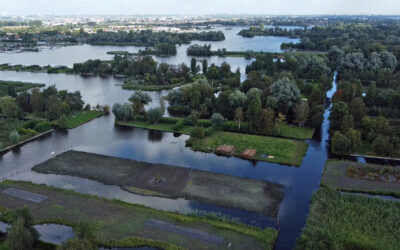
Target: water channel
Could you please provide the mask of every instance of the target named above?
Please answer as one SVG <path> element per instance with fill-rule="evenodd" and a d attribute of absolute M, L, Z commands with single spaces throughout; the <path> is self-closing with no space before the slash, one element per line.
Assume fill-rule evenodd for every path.
<path fill-rule="evenodd" d="M 74 129 L 67 131 L 54 131 L 52 135 L 29 143 L 16 150 L 0 156 L 0 178 L 30 181 L 73 190 L 108 198 L 115 198 L 133 203 L 141 204 L 158 209 L 169 211 L 178 211 L 183 213 L 194 212 L 214 212 L 227 216 L 237 218 L 246 223 L 262 227 L 271 226 L 279 229 L 279 235 L 276 244 L 276 249 L 293 249 L 295 241 L 305 223 L 308 212 L 311 195 L 318 188 L 325 162 L 328 157 L 327 145 L 329 124 L 328 116 L 331 105 L 327 105 L 322 127 L 309 142 L 309 147 L 301 167 L 294 167 L 264 162 L 254 162 L 232 157 L 224 157 L 206 153 L 195 152 L 185 147 L 185 141 L 189 136 L 147 130 L 136 128 L 123 128 L 114 126 L 114 117 L 110 115 L 101 117 Z M 236 209 L 231 209 L 183 199 L 176 200 L 136 195 L 125 191 L 116 186 L 105 185 L 98 182 L 71 176 L 53 175 L 45 175 L 30 171 L 33 166 L 50 158 L 52 152 L 59 154 L 70 149 L 77 150 L 136 160 L 173 165 L 236 176 L 263 180 L 279 183 L 286 186 L 287 190 L 279 211 L 278 219 L 272 219 L 259 214 L 251 213 Z M 48 85 L 55 84 L 57 88 L 73 91 L 77 90 L 81 91 L 84 101 L 93 105 L 98 103 L 111 105 L 116 102 L 125 102 L 133 92 L 123 89 L 119 86 L 114 86 L 121 81 L 110 77 L 105 78 L 95 77 L 86 78 L 75 75 L 16 72 L 5 71 L 0 73 L 0 80 L 13 80 L 35 82 L 41 82 Z M 166 95 L 168 91 L 150 92 L 153 100 L 152 105 L 157 105 L 160 97 Z M 326 94 L 329 100 L 336 90 L 336 76 L 335 74 L 332 89 Z M 0 55 L 0 63 L 11 62 Z M 36 64 L 42 62 L 38 55 Z"/>

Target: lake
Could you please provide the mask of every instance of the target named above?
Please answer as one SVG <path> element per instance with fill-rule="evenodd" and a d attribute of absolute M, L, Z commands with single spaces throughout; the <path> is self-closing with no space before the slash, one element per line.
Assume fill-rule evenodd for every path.
<path fill-rule="evenodd" d="M 329 105 L 325 112 L 322 128 L 309 143 L 310 145 L 301 167 L 294 167 L 264 162 L 255 162 L 233 157 L 225 157 L 207 153 L 195 152 L 185 146 L 185 141 L 189 136 L 141 129 L 116 127 L 113 115 L 104 116 L 69 131 L 54 131 L 52 135 L 30 142 L 19 149 L 0 156 L 0 179 L 25 180 L 73 190 L 108 198 L 117 198 L 128 202 L 140 204 L 167 211 L 178 211 L 184 213 L 193 212 L 197 213 L 212 212 L 239 219 L 246 223 L 262 227 L 268 226 L 280 228 L 276 249 L 291 249 L 295 245 L 295 240 L 305 223 L 308 212 L 311 195 L 318 188 L 327 154 L 326 142 L 329 138 Z M 136 160 L 174 165 L 240 177 L 245 177 L 279 183 L 286 186 L 286 194 L 279 211 L 278 221 L 262 215 L 183 199 L 176 200 L 136 195 L 125 191 L 116 186 L 105 185 L 94 181 L 70 176 L 45 175 L 30 171 L 33 166 L 50 158 L 52 152 L 59 154 L 71 149 Z M 80 90 L 84 101 L 94 105 L 98 103 L 111 105 L 117 102 L 126 102 L 133 91 L 123 90 L 119 85 L 122 80 L 110 77 L 84 77 L 76 75 L 0 71 L 0 80 L 39 82 L 49 85 L 55 84 L 57 88 L 71 91 Z M 71 66 L 72 63 L 100 57 L 111 58 L 104 53 L 110 50 L 121 50 L 120 47 L 80 45 L 47 50 L 36 53 L 0 54 L 0 63 L 23 64 L 28 65 L 33 63 L 44 65 L 50 63 L 54 65 L 61 64 Z M 260 50 L 277 52 L 280 48 L 277 44 L 290 38 L 269 37 L 243 38 L 236 35 L 240 28 L 227 29 L 220 27 L 225 33 L 227 41 L 213 43 L 215 49 L 225 47 L 229 50 L 244 50 L 249 47 L 256 51 Z M 169 59 L 171 63 L 189 62 L 190 58 L 185 56 L 187 45 L 181 45 L 177 57 L 156 59 L 160 61 Z M 243 58 L 220 58 L 214 57 L 210 60 L 234 62 L 241 65 L 241 71 L 249 61 Z M 161 97 L 167 95 L 169 91 L 149 92 L 153 101 L 148 107 L 157 106 Z M 336 88 L 336 80 L 334 79 L 333 89 L 326 95 L 331 98 Z M 74 57 L 74 53 L 80 54 Z"/>

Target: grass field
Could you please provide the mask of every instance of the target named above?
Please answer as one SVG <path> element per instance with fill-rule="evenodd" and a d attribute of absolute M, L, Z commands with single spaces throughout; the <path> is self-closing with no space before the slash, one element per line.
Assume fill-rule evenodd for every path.
<path fill-rule="evenodd" d="M 304 156 L 307 150 L 308 146 L 307 142 L 294 140 L 271 137 L 225 132 L 217 132 L 210 136 L 203 139 L 193 139 L 191 148 L 195 150 L 206 152 L 212 152 L 218 148 L 218 146 L 225 144 L 235 146 L 235 156 L 240 156 L 245 149 L 256 149 L 257 152 L 253 159 L 271 162 L 297 166 L 301 165 Z M 265 157 L 265 155 L 269 156 L 271 157 Z"/>
<path fill-rule="evenodd" d="M 181 130 L 174 131 L 173 126 L 179 121 L 183 120 L 185 118 L 168 118 L 169 122 L 164 122 L 162 120 L 156 125 L 151 124 L 146 121 L 142 121 L 134 120 L 126 122 L 118 122 L 119 125 L 130 126 L 170 132 L 177 132 L 185 134 L 190 134 L 190 130 L 194 127 L 185 125 Z M 304 140 L 311 139 L 316 129 L 302 127 L 292 126 L 284 124 L 280 124 L 275 126 L 274 130 L 268 136 L 280 137 L 293 139 Z M 199 119 L 200 125 L 198 126 L 211 126 L 211 121 L 207 119 Z M 231 128 L 237 126 L 237 122 L 233 121 L 225 121 L 224 125 L 230 125 L 226 126 Z M 241 122 L 242 128 L 248 127 L 248 122 Z M 175 120 L 175 122 L 171 122 L 169 121 Z M 233 132 L 240 132 L 238 131 L 230 131 Z M 247 131 L 243 131 L 244 134 Z"/>
<path fill-rule="evenodd" d="M 399 239 L 400 231 L 399 223 L 400 219 L 400 202 L 391 201 L 387 201 L 377 198 L 372 198 L 350 194 L 341 194 L 340 192 L 326 188 L 320 188 L 313 196 L 309 216 L 305 227 L 297 243 L 296 249 L 360 249 L 393 250 L 400 249 L 400 243 Z"/>
<path fill-rule="evenodd" d="M 88 221 L 95 224 L 97 229 L 96 236 L 101 245 L 108 246 L 124 245 L 123 242 L 130 244 L 126 246 L 134 246 L 143 245 L 159 247 L 166 249 L 177 249 L 177 246 L 192 249 L 225 249 L 229 243 L 233 249 L 272 249 L 277 236 L 277 231 L 269 228 L 263 230 L 258 228 L 212 217 L 200 217 L 192 215 L 183 215 L 151 209 L 143 206 L 130 204 L 115 200 L 113 201 L 79 193 L 23 182 L 6 181 L 0 184 L 0 190 L 12 187 L 47 196 L 48 199 L 39 204 L 33 203 L 6 195 L 0 192 L 0 198 L 2 210 L 20 208 L 25 205 L 30 209 L 36 223 L 51 222 L 72 225 L 82 220 Z M 186 237 L 182 235 L 152 228 L 144 223 L 149 219 L 155 219 L 178 225 L 203 231 L 215 235 L 224 237 L 224 243 L 220 245 L 197 239 Z"/>
<path fill-rule="evenodd" d="M 84 110 L 68 115 L 67 118 L 66 125 L 68 129 L 71 129 L 81 125 L 94 119 L 103 115 L 104 115 L 104 112 L 102 111 L 90 110 Z"/>
<path fill-rule="evenodd" d="M 42 173 L 62 174 L 67 175 L 77 176 L 94 180 L 110 185 L 117 185 L 128 191 L 143 195 L 167 197 L 168 198 L 184 198 L 202 201 L 217 205 L 242 209 L 253 212 L 262 213 L 271 217 L 276 217 L 279 209 L 280 204 L 284 196 L 284 187 L 281 185 L 264 181 L 241 178 L 225 175 L 160 164 L 154 164 L 76 151 L 68 151 L 34 167 L 34 171 Z M 159 183 L 154 180 L 159 180 Z"/>
<path fill-rule="evenodd" d="M 385 172 L 385 170 L 397 171 L 394 167 L 387 166 L 387 167 L 371 164 L 366 164 L 346 161 L 330 160 L 326 162 L 324 173 L 321 181 L 321 185 L 326 186 L 340 190 L 378 194 L 392 195 L 400 197 L 400 181 L 391 182 L 387 182 L 380 180 L 361 178 L 357 178 L 348 176 L 347 173 L 349 167 L 353 167 L 357 168 L 364 169 L 366 173 L 372 172 L 374 173 Z"/>

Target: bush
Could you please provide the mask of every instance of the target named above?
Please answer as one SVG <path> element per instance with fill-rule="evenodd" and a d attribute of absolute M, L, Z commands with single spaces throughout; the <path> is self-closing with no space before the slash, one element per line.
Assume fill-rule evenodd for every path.
<path fill-rule="evenodd" d="M 17 130 L 14 130 L 10 133 L 9 137 L 10 141 L 14 144 L 18 143 L 20 140 L 20 135 Z"/>
<path fill-rule="evenodd" d="M 110 110 L 110 107 L 108 105 L 104 105 L 102 108 L 104 113 L 107 114 L 109 114 Z"/>
<path fill-rule="evenodd" d="M 175 118 L 167 117 L 162 117 L 159 122 L 161 123 L 172 124 L 176 124 L 180 121 L 182 121 Z"/>
<path fill-rule="evenodd" d="M 184 120 L 179 120 L 175 125 L 173 128 L 174 131 L 181 131 L 179 130 L 183 129 L 184 125 Z"/>
<path fill-rule="evenodd" d="M 212 125 L 210 120 L 198 120 L 197 123 L 198 126 L 203 127 L 210 127 Z"/>
<path fill-rule="evenodd" d="M 214 132 L 215 131 L 214 128 L 210 127 L 210 128 L 205 129 L 205 136 L 211 136 Z"/>
<path fill-rule="evenodd" d="M 31 129 L 26 129 L 22 127 L 18 129 L 18 131 L 20 134 L 27 135 L 30 137 L 31 137 L 37 134 L 37 132 L 35 130 Z"/>
<path fill-rule="evenodd" d="M 196 138 L 204 138 L 205 136 L 205 129 L 201 127 L 194 127 L 191 131 L 190 136 Z"/>
<path fill-rule="evenodd" d="M 221 127 L 223 124 L 225 120 L 225 118 L 219 113 L 214 113 L 211 117 L 211 121 L 212 125 L 214 125 L 216 127 Z"/>
<path fill-rule="evenodd" d="M 34 129 L 34 127 L 40 122 L 36 120 L 28 120 L 30 121 L 25 122 L 22 127 L 26 129 Z"/>
<path fill-rule="evenodd" d="M 250 133 L 250 127 L 248 123 L 242 123 L 240 129 L 238 127 L 237 122 L 227 121 L 228 122 L 224 122 L 224 125 L 223 123 L 222 127 L 224 131 L 233 132 Z"/>
<path fill-rule="evenodd" d="M 41 133 L 51 130 L 51 123 L 49 122 L 39 122 L 34 128 L 34 130 L 40 133 Z"/>

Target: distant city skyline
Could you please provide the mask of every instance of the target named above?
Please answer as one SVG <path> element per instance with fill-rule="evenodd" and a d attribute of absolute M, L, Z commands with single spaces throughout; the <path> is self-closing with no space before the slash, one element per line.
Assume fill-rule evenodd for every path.
<path fill-rule="evenodd" d="M 354 14 L 400 15 L 400 5 L 399 0 L 323 0 L 305 0 L 301 1 L 295 0 L 249 0 L 245 1 L 241 0 L 146 0 L 14 0 L 10 2 L 9 0 L 0 0 L 0 16 L 21 15 L 141 15 L 185 15 L 230 14 L 271 15 L 294 15 L 343 14 L 349 15 Z"/>

